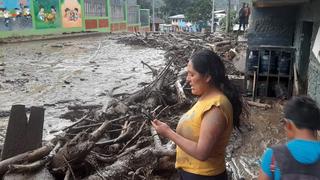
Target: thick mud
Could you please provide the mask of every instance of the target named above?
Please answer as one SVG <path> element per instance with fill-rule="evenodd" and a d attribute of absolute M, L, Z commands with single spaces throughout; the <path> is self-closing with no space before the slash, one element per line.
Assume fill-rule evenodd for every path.
<path fill-rule="evenodd" d="M 285 131 L 282 122 L 281 124 L 282 112 L 282 106 L 275 100 L 268 103 L 274 106 L 270 109 L 266 109 L 253 107 L 249 107 L 250 117 L 244 123 L 250 127 L 242 132 L 242 139 L 240 147 L 234 151 L 231 158 L 234 164 L 235 163 L 239 171 L 236 173 L 239 175 L 238 179 L 256 179 L 258 175 L 258 171 L 260 167 L 261 160 L 260 159 L 263 153 L 266 148 L 279 143 L 284 143 L 286 139 L 285 135 Z"/>
<path fill-rule="evenodd" d="M 5 135 L 6 126 L 11 106 L 15 104 L 23 104 L 27 107 L 36 106 L 44 106 L 46 109 L 45 113 L 44 136 L 45 139 L 51 138 L 49 131 L 59 129 L 71 123 L 70 121 L 59 117 L 67 111 L 67 105 L 106 105 L 110 99 L 110 97 L 133 92 L 141 88 L 144 84 L 152 81 L 152 74 L 150 70 L 140 62 L 142 61 L 157 69 L 164 65 L 164 51 L 155 49 L 147 48 L 134 47 L 116 43 L 114 35 L 94 35 L 96 36 L 62 39 L 34 41 L 19 43 L 4 44 L 0 45 L 0 64 L 2 64 L 0 74 L 0 128 L 1 134 Z"/>

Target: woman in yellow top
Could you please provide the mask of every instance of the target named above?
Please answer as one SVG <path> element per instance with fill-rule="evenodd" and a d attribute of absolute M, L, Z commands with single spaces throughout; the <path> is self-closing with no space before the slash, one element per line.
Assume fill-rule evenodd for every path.
<path fill-rule="evenodd" d="M 158 134 L 170 139 L 177 145 L 176 154 L 176 167 L 182 180 L 210 180 L 226 180 L 227 176 L 225 162 L 225 149 L 228 143 L 233 127 L 238 128 L 240 123 L 240 116 L 242 112 L 242 102 L 239 92 L 231 83 L 226 75 L 224 65 L 220 57 L 215 53 L 209 50 L 203 50 L 192 57 L 187 66 L 188 71 L 187 80 L 191 87 L 192 94 L 198 96 L 198 101 L 190 110 L 181 117 L 175 132 L 165 123 L 155 119 L 152 123 Z"/>

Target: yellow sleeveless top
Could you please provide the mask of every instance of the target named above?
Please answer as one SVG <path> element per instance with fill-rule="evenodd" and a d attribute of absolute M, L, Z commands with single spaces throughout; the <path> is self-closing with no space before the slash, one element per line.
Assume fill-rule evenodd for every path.
<path fill-rule="evenodd" d="M 201 123 L 204 115 L 206 111 L 210 110 L 213 106 L 218 107 L 223 113 L 227 122 L 226 127 L 221 137 L 217 141 L 213 148 L 210 157 L 205 161 L 201 161 L 194 158 L 185 152 L 177 146 L 176 151 L 176 168 L 180 168 L 184 171 L 200 175 L 211 176 L 217 175 L 222 173 L 226 170 L 225 163 L 225 149 L 229 141 L 233 126 L 233 111 L 232 106 L 230 102 L 226 96 L 222 95 L 216 95 L 214 96 L 209 96 L 205 99 L 200 100 L 186 113 L 182 116 L 178 124 L 176 131 L 177 133 L 186 138 L 195 142 L 198 142 L 200 131 Z"/>

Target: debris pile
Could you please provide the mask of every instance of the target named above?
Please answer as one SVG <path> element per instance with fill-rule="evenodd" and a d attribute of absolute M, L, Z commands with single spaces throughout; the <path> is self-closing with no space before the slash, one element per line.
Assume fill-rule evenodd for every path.
<path fill-rule="evenodd" d="M 138 35 L 140 34 L 126 36 L 120 38 L 119 42 L 129 45 L 137 45 L 144 46 L 152 48 L 159 48 L 164 49 L 166 52 L 165 58 L 169 59 L 173 57 L 177 59 L 174 63 L 178 69 L 182 67 L 185 67 L 191 55 L 201 49 L 206 48 L 212 50 L 222 57 L 223 57 L 227 72 L 228 75 L 239 75 L 241 74 L 234 66 L 231 61 L 229 54 L 230 49 L 236 49 L 243 48 L 242 45 L 237 45 L 236 40 L 232 37 L 225 34 L 219 33 L 210 34 L 196 33 L 188 33 L 181 32 L 177 33 L 151 33 L 144 35 Z"/>
<path fill-rule="evenodd" d="M 210 48 L 216 51 L 219 55 L 223 55 L 235 46 L 231 38 L 224 35 L 214 36 L 199 34 L 188 34 L 184 33 L 174 34 L 153 34 L 146 36 L 132 35 L 120 38 L 119 42 L 131 45 L 141 45 L 151 47 L 158 47 L 166 50 L 166 66 L 162 69 L 153 69 L 149 66 L 155 79 L 140 90 L 129 95 L 121 95 L 116 97 L 105 106 L 70 106 L 68 113 L 62 116 L 75 122 L 70 126 L 59 130 L 56 137 L 39 149 L 9 158 L 0 162 L 0 174 L 7 178 L 23 177 L 33 174 L 44 174 L 56 179 L 168 179 L 176 174 L 174 169 L 175 155 L 175 146 L 169 141 L 158 136 L 149 122 L 155 118 L 165 121 L 170 127 L 175 128 L 182 113 L 189 109 L 196 99 L 191 96 L 190 88 L 185 82 L 186 74 L 183 70 L 192 54 L 201 48 Z M 232 177 L 239 177 L 239 170 L 232 160 L 232 152 L 241 146 L 242 140 L 240 132 L 235 131 L 227 148 L 228 171 L 233 171 Z M 240 74 L 227 59 L 225 62 L 228 75 L 235 75 Z M 248 126 L 243 128 L 249 130 Z"/>

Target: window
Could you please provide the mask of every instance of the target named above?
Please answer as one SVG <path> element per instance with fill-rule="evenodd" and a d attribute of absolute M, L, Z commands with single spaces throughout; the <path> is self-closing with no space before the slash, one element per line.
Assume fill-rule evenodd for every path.
<path fill-rule="evenodd" d="M 125 19 L 125 1 L 123 0 L 112 0 L 110 1 L 111 9 L 111 17 L 112 21 L 124 21 Z"/>
<path fill-rule="evenodd" d="M 85 7 L 85 15 L 88 16 L 95 16 L 102 17 L 107 16 L 106 5 L 106 1 L 104 0 L 86 0 L 84 1 Z"/>

